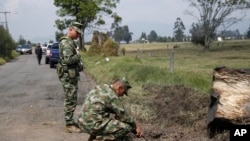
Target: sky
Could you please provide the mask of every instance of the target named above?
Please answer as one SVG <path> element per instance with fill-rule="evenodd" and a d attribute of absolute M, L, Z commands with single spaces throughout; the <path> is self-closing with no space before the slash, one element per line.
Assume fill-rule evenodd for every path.
<path fill-rule="evenodd" d="M 195 10 L 190 8 L 188 2 L 184 0 L 120 0 L 120 3 L 117 4 L 117 7 L 114 11 L 122 17 L 122 21 L 121 26 L 128 25 L 130 32 L 134 32 L 133 33 L 132 39 L 135 40 L 139 38 L 143 32 L 148 35 L 153 29 L 157 34 L 159 36 L 173 36 L 173 30 L 177 17 L 180 17 L 182 21 L 186 27 L 185 34 L 189 34 L 190 27 L 193 22 L 197 22 L 195 18 L 189 15 L 185 14 L 185 10 Z M 41 42 L 39 43 L 47 42 L 50 40 L 55 40 L 55 34 L 56 30 L 55 24 L 55 20 L 59 18 L 56 14 L 56 10 L 59 9 L 53 5 L 53 0 L 0 0 L 0 12 L 11 12 L 6 14 L 8 25 L 9 31 L 12 36 L 16 41 L 22 36 L 23 38 L 32 42 Z M 250 25 L 250 11 L 248 11 L 246 16 L 243 21 L 238 22 L 238 23 L 230 28 L 230 30 L 234 30 L 238 29 L 241 34 L 245 33 L 248 29 Z M 91 40 L 92 33 L 91 30 L 85 31 L 85 40 L 87 41 Z M 111 22 L 107 22 L 105 26 L 100 27 L 99 30 L 104 31 L 108 31 L 111 25 Z M 5 27 L 5 15 L 2 13 L 0 13 L 0 24 L 3 24 Z"/>

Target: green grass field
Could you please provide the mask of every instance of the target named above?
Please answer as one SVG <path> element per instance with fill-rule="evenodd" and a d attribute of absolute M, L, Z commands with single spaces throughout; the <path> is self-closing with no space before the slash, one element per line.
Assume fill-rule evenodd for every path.
<path fill-rule="evenodd" d="M 181 84 L 206 93 L 210 92 L 212 81 L 212 75 L 214 67 L 223 66 L 231 68 L 250 68 L 250 40 L 242 40 L 240 41 L 225 41 L 223 45 L 218 46 L 216 42 L 213 43 L 209 52 L 204 52 L 202 47 L 196 46 L 191 43 L 163 43 L 141 44 L 121 44 L 121 48 L 125 48 L 126 52 L 125 56 L 111 57 L 109 62 L 105 61 L 105 56 L 93 57 L 89 57 L 83 54 L 83 58 L 87 72 L 91 74 L 98 83 L 105 83 L 110 82 L 117 77 L 127 77 L 135 88 L 134 92 L 136 93 L 140 92 L 140 87 L 145 84 L 149 83 L 153 83 L 166 85 Z M 174 72 L 170 74 L 170 58 L 173 51 L 174 55 Z M 174 44 L 180 46 L 179 48 L 173 49 Z"/>

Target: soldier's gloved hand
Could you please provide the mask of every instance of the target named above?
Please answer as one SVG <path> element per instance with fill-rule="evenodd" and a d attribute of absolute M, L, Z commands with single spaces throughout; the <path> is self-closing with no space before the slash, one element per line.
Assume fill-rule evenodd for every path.
<path fill-rule="evenodd" d="M 144 135 L 140 128 L 138 127 L 136 127 L 136 136 L 140 138 L 140 137 L 144 137 Z"/>

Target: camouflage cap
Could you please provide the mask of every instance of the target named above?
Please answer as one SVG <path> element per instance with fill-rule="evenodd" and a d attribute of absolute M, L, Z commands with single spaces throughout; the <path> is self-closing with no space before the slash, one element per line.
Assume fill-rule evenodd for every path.
<path fill-rule="evenodd" d="M 79 34 L 83 34 L 82 30 L 82 26 L 83 26 L 81 23 L 77 22 L 73 21 L 75 22 L 71 22 L 70 27 L 73 27 Z"/>
<path fill-rule="evenodd" d="M 119 80 L 124 84 L 125 88 L 126 89 L 124 94 L 127 95 L 128 95 L 128 91 L 131 87 L 132 88 L 128 81 L 127 81 L 125 77 L 119 78 Z"/>

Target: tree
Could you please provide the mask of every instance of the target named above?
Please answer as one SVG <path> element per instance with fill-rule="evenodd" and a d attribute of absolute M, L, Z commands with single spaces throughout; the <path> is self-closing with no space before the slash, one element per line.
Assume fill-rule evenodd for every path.
<path fill-rule="evenodd" d="M 147 40 L 147 36 L 146 33 L 142 32 L 140 39 L 141 40 Z"/>
<path fill-rule="evenodd" d="M 231 39 L 229 38 L 236 39 L 240 39 L 240 33 L 238 29 L 234 31 L 230 30 L 227 30 L 223 31 L 219 34 L 221 37 Z"/>
<path fill-rule="evenodd" d="M 184 37 L 184 33 L 185 27 L 181 19 L 181 18 L 178 17 L 174 25 L 174 36 L 177 42 L 178 41 L 183 41 Z"/>
<path fill-rule="evenodd" d="M 117 15 L 118 14 L 112 11 L 116 6 L 116 4 L 121 0 L 54 0 L 54 4 L 55 6 L 61 8 L 57 11 L 57 15 L 58 15 L 65 18 L 64 20 L 56 20 L 56 25 L 59 30 L 62 30 L 66 28 L 70 23 L 70 22 L 74 20 L 83 24 L 82 30 L 84 34 L 84 32 L 87 27 L 90 27 L 93 22 L 97 26 L 105 24 L 105 20 L 103 19 L 103 15 L 106 15 L 111 17 L 114 21 L 115 22 L 121 21 L 121 17 Z M 80 48 L 81 48 L 85 49 L 84 44 L 84 36 L 83 34 L 81 38 L 80 36 Z M 83 41 L 83 45 L 82 47 L 82 43 Z"/>
<path fill-rule="evenodd" d="M 15 43 L 8 31 L 1 25 L 0 26 L 0 57 L 1 57 L 5 58 L 10 59 L 12 58 L 11 54 L 12 50 L 16 49 L 15 48 Z"/>
<path fill-rule="evenodd" d="M 153 42 L 156 41 L 156 40 L 158 37 L 157 33 L 153 30 L 152 30 L 148 36 L 148 38 L 149 42 Z"/>
<path fill-rule="evenodd" d="M 62 36 L 64 36 L 64 33 L 61 31 L 57 31 L 55 32 L 56 40 L 57 41 L 59 41 Z"/>
<path fill-rule="evenodd" d="M 28 39 L 27 44 L 31 45 L 32 44 L 30 40 L 29 41 Z"/>
<path fill-rule="evenodd" d="M 116 42 L 120 43 L 121 40 L 122 42 L 123 36 L 123 31 L 122 27 L 116 27 L 113 34 L 113 37 Z"/>
<path fill-rule="evenodd" d="M 119 43 L 121 42 L 119 41 L 125 41 L 128 45 L 129 41 L 133 40 L 132 39 L 132 34 L 134 33 L 129 32 L 129 29 L 127 25 L 120 27 L 116 27 L 113 34 L 112 35 L 115 41 Z M 108 34 L 111 34 L 109 31 Z"/>
<path fill-rule="evenodd" d="M 124 31 L 123 37 L 123 39 L 128 45 L 129 43 L 132 39 L 132 35 L 133 33 L 129 31 L 129 27 L 126 25 L 124 26 L 123 27 L 123 33 Z"/>
<path fill-rule="evenodd" d="M 199 45 L 199 44 L 203 46 L 205 46 L 205 40 L 204 31 L 202 25 L 193 23 L 191 29 L 190 28 L 190 33 L 192 37 L 191 38 L 191 42 L 197 45 Z"/>
<path fill-rule="evenodd" d="M 250 38 L 250 25 L 247 32 L 247 38 Z"/>
<path fill-rule="evenodd" d="M 21 45 L 26 44 L 27 41 L 26 41 L 22 35 L 20 35 L 17 43 Z"/>
<path fill-rule="evenodd" d="M 168 38 L 166 36 L 160 37 L 162 36 L 158 36 L 157 40 L 155 41 L 160 42 L 168 42 Z"/>
<path fill-rule="evenodd" d="M 188 14 L 197 18 L 197 22 L 196 24 L 203 29 L 202 36 L 203 38 L 204 36 L 204 48 L 205 50 L 209 50 L 210 44 L 215 36 L 217 31 L 220 26 L 223 26 L 224 28 L 228 28 L 232 25 L 239 21 L 244 17 L 244 16 L 245 15 L 236 17 L 237 16 L 232 16 L 233 13 L 237 11 L 243 11 L 249 8 L 250 4 L 250 2 L 246 0 L 196 0 L 187 0 L 190 4 L 190 6 L 194 8 L 198 11 L 199 15 L 200 16 L 195 16 L 192 12 L 188 11 L 186 11 Z"/>

